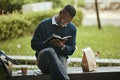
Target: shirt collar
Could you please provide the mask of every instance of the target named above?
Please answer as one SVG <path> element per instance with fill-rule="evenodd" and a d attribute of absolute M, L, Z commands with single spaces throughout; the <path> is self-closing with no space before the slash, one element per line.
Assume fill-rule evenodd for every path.
<path fill-rule="evenodd" d="M 52 17 L 52 25 L 57 25 L 58 27 L 58 25 L 55 20 L 56 15 Z"/>
<path fill-rule="evenodd" d="M 52 25 L 54 25 L 58 26 L 58 25 L 55 20 L 56 15 L 52 17 Z M 63 27 L 67 26 L 68 25 L 64 25 Z"/>

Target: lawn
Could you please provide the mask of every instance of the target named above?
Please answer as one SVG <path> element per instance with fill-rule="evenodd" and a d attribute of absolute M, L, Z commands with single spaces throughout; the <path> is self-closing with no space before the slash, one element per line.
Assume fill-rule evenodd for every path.
<path fill-rule="evenodd" d="M 118 27 L 114 27 L 109 25 L 107 26 L 103 26 L 102 30 L 98 29 L 97 26 L 91 26 L 87 27 L 85 26 L 81 26 L 78 28 L 77 29 L 77 41 L 76 50 L 72 56 L 73 57 L 81 57 L 83 52 L 82 51 L 83 48 L 90 47 L 92 48 L 94 52 L 98 52 L 97 51 L 100 53 L 99 58 L 112 58 L 119 59 L 120 57 L 120 26 Z M 21 37 L 23 38 L 18 38 L 7 41 L 0 42 L 0 49 L 5 51 L 7 55 L 26 55 L 30 56 L 31 54 L 33 57 L 35 52 L 31 49 L 30 44 L 30 40 L 31 42 L 32 34 L 31 36 Z"/>

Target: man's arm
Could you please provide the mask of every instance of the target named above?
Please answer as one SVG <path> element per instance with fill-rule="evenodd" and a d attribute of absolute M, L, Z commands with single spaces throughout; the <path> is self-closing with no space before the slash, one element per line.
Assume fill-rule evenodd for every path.
<path fill-rule="evenodd" d="M 69 42 L 68 43 L 67 45 L 66 43 L 64 47 L 63 45 L 63 50 L 62 48 L 63 54 L 68 55 L 72 55 L 76 48 L 75 49 L 76 43 L 76 34 L 77 33 L 73 34 L 73 36 Z"/>
<path fill-rule="evenodd" d="M 42 39 L 43 35 L 41 34 L 42 30 L 41 32 L 42 29 L 40 29 L 40 24 L 36 29 L 34 33 L 33 37 L 31 41 L 31 46 L 33 50 L 39 51 L 44 45 L 43 44 L 43 40 Z"/>

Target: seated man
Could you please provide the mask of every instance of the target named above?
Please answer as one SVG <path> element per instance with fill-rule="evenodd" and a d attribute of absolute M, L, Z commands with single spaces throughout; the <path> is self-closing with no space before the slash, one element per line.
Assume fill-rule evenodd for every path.
<path fill-rule="evenodd" d="M 76 11 L 74 7 L 70 5 L 66 5 L 62 10 L 60 10 L 59 14 L 56 15 L 51 18 L 48 18 L 42 21 L 37 27 L 34 33 L 33 37 L 31 41 L 31 45 L 32 49 L 36 51 L 36 56 L 39 69 L 45 74 L 50 74 L 51 78 L 51 80 L 70 80 L 68 75 L 67 72 L 67 60 L 69 55 L 72 55 L 75 50 L 76 40 L 76 30 L 75 25 L 70 21 L 72 21 L 74 16 L 76 15 Z M 49 44 L 44 43 L 44 41 L 48 39 L 49 37 L 53 35 L 53 34 L 58 35 L 62 37 L 69 36 L 71 36 L 72 37 L 64 41 L 62 41 L 58 39 L 54 39 L 49 42 Z"/>

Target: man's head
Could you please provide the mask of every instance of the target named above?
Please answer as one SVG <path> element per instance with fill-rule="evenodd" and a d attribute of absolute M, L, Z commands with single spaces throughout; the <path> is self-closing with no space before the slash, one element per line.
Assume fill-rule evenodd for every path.
<path fill-rule="evenodd" d="M 76 11 L 74 7 L 70 5 L 66 5 L 59 13 L 58 18 L 59 16 L 58 21 L 61 26 L 62 26 L 67 24 L 72 21 L 73 17 L 76 15 Z"/>
<path fill-rule="evenodd" d="M 66 5 L 61 11 L 66 11 L 72 16 L 70 17 L 74 17 L 76 15 L 76 11 L 74 7 L 70 5 Z"/>

